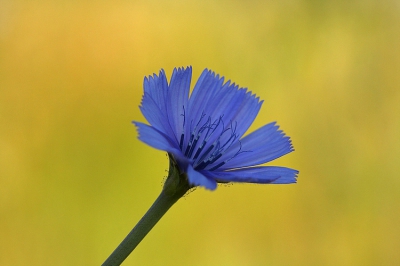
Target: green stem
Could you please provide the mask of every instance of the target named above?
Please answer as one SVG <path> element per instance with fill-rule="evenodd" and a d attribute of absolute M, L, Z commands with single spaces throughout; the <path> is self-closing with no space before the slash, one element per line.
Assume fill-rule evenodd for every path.
<path fill-rule="evenodd" d="M 102 265 L 103 266 L 116 266 L 121 264 L 129 255 L 148 233 L 177 200 L 181 198 L 190 188 L 186 174 L 180 174 L 179 170 L 173 157 L 169 154 L 170 160 L 170 166 L 169 175 L 159 196 L 147 212 L 133 229 Z"/>

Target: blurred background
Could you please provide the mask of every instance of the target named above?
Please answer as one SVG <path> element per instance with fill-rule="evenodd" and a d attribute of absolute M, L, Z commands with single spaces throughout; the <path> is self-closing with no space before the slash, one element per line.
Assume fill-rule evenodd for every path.
<path fill-rule="evenodd" d="M 0 265 L 100 265 L 133 227 L 158 196 L 167 173 L 168 161 L 165 153 L 149 147 L 139 141 L 132 120 L 145 121 L 138 108 L 143 90 L 143 78 L 164 68 L 169 78 L 174 67 L 193 65 L 193 83 L 206 67 L 255 92 L 265 102 L 251 130 L 275 120 L 292 139 L 296 151 L 271 163 L 301 170 L 297 185 L 271 185 L 237 184 L 221 186 L 214 192 L 198 189 L 179 201 L 162 219 L 126 261 L 126 265 L 400 265 L 400 247 L 400 5 L 398 0 L 320 1 L 307 0 L 279 1 L 38 1 L 0 0 Z"/>

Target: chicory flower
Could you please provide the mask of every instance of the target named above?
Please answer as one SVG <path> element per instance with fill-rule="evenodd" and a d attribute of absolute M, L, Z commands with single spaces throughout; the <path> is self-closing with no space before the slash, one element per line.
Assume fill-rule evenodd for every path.
<path fill-rule="evenodd" d="M 243 136 L 256 117 L 263 103 L 255 94 L 228 81 L 224 84 L 224 78 L 207 69 L 204 70 L 190 93 L 192 67 L 174 69 L 170 82 L 168 83 L 164 70 L 161 70 L 158 76 L 155 74 L 144 79 L 144 94 L 140 108 L 142 113 L 150 125 L 139 122 L 133 122 L 137 127 L 140 140 L 157 149 L 167 151 L 176 160 L 180 173 L 186 173 L 190 186 L 202 186 L 213 191 L 217 187 L 217 183 L 236 182 L 271 184 L 280 184 L 295 183 L 298 171 L 290 168 L 275 166 L 260 166 L 294 150 L 289 137 L 284 134 L 274 122 L 265 125 L 247 136 Z"/>

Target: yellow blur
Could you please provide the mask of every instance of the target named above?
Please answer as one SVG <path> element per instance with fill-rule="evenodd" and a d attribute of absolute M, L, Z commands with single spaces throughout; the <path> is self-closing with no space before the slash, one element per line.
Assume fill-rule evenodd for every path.
<path fill-rule="evenodd" d="M 272 163 L 301 170 L 297 185 L 260 185 L 238 184 L 221 186 L 214 192 L 198 189 L 178 202 L 156 226 L 123 265 L 397 265 L 400 261 L 400 122 L 400 7 L 397 1 L 180 1 L 4 1 L 0 6 L 0 265 L 100 265 L 127 234 L 157 197 L 168 169 L 167 155 L 138 141 L 132 120 L 145 121 L 139 111 L 143 77 L 164 68 L 170 77 L 173 67 L 192 65 L 194 70 L 192 84 L 206 67 L 251 90 L 264 100 L 264 105 L 251 130 L 275 120 L 292 139 L 296 151 Z"/>

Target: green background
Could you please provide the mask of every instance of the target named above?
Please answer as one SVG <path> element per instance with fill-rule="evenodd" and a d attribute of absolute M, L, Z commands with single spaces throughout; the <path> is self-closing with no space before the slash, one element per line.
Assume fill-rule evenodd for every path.
<path fill-rule="evenodd" d="M 168 165 L 166 154 L 139 142 L 132 120 L 145 121 L 138 108 L 143 90 L 143 78 L 164 68 L 169 78 L 174 67 L 193 65 L 193 82 L 206 67 L 255 92 L 265 102 L 251 130 L 275 120 L 292 139 L 296 151 L 271 163 L 301 170 L 297 185 L 271 185 L 237 184 L 219 187 L 215 192 L 198 189 L 178 202 L 155 227 L 123 265 L 398 265 L 400 261 L 400 9 L 399 1 L 311 1 L 36 1 L 2 0 L 0 4 L 0 265 L 100 265 L 142 216 L 160 192 Z"/>

